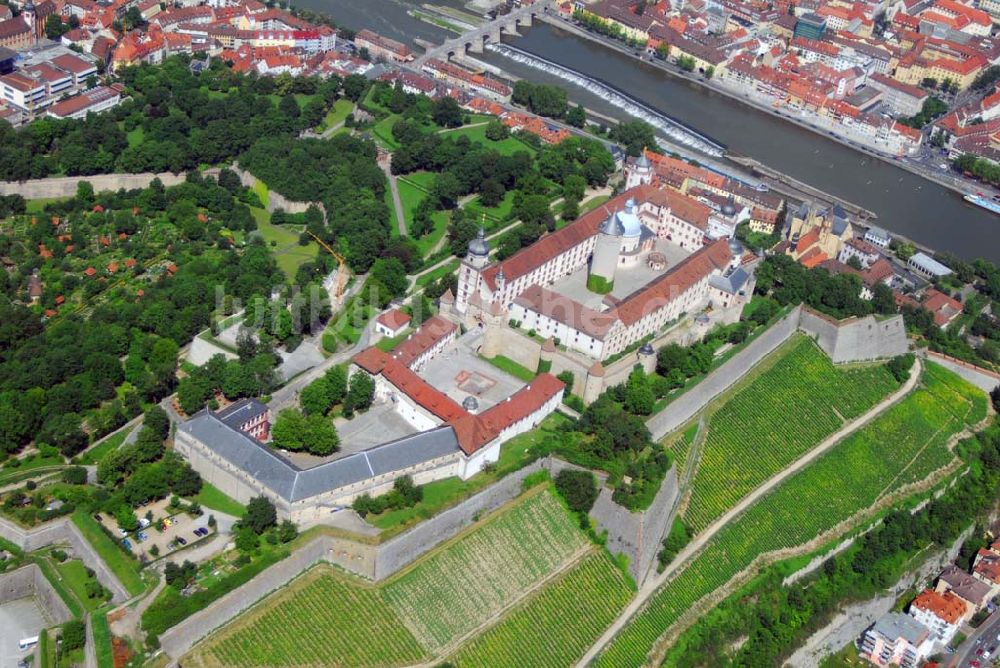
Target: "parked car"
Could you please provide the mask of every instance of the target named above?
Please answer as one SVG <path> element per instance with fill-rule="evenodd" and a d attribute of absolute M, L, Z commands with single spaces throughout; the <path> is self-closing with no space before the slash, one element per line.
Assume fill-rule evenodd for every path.
<path fill-rule="evenodd" d="M 94 514 L 93 517 L 97 522 L 102 522 L 102 516 L 99 514 Z"/>
<path fill-rule="evenodd" d="M 199 537 L 202 537 L 208 534 L 208 529 L 204 527 L 200 527 L 194 530 L 194 534 Z"/>
<path fill-rule="evenodd" d="M 132 547 L 131 541 L 126 538 L 127 539 L 123 539 L 123 544 L 126 549 L 130 551 L 131 551 Z"/>
<path fill-rule="evenodd" d="M 183 537 L 177 536 L 176 541 L 182 546 L 187 544 L 187 542 Z"/>

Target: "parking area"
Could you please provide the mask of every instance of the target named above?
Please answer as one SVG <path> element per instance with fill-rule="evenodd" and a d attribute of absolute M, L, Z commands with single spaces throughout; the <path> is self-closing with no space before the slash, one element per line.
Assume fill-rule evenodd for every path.
<path fill-rule="evenodd" d="M 136 514 L 140 521 L 141 528 L 133 532 L 122 532 L 115 519 L 107 515 L 95 516 L 112 534 L 119 537 L 127 548 L 142 560 L 152 560 L 164 556 L 204 537 L 210 533 L 208 526 L 209 511 L 197 517 L 193 517 L 185 512 L 177 512 L 169 508 L 167 500 L 161 500 L 136 509 Z M 147 519 L 147 513 L 152 513 L 152 519 Z"/>

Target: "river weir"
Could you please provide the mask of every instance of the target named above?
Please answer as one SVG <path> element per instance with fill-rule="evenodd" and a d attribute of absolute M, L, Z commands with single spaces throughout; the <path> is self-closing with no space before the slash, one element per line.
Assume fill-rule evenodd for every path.
<path fill-rule="evenodd" d="M 576 85 L 599 97 L 610 105 L 635 118 L 644 121 L 664 135 L 664 143 L 675 144 L 717 158 L 722 157 L 725 151 L 725 146 L 686 124 L 638 101 L 606 82 L 583 74 L 508 44 L 487 44 L 487 50 L 524 66 L 549 74 Z"/>

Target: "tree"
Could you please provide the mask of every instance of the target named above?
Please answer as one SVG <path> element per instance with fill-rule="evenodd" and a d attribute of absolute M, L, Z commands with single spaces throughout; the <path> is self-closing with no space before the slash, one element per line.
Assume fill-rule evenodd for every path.
<path fill-rule="evenodd" d="M 332 405 L 329 384 L 325 376 L 311 383 L 302 390 L 299 397 L 301 407 L 306 415 L 325 415 Z"/>
<path fill-rule="evenodd" d="M 54 13 L 49 15 L 46 19 L 44 28 L 46 37 L 52 40 L 58 40 L 69 30 L 69 26 L 64 24 L 59 14 Z"/>
<path fill-rule="evenodd" d="M 399 260 L 394 258 L 376 260 L 370 271 L 370 277 L 385 289 L 390 298 L 394 298 L 404 295 L 409 285 L 405 268 Z"/>
<path fill-rule="evenodd" d="M 86 640 L 86 629 L 83 620 L 74 619 L 66 622 L 60 627 L 60 636 L 62 643 L 62 650 L 67 652 L 84 647 Z"/>
<path fill-rule="evenodd" d="M 655 397 L 646 374 L 639 368 L 635 368 L 628 377 L 625 392 L 625 407 L 627 411 L 636 415 L 649 415 L 652 411 L 655 401 Z"/>
<path fill-rule="evenodd" d="M 356 411 L 365 411 L 371 404 L 374 397 L 375 385 L 374 381 L 367 373 L 359 371 L 353 374 L 350 378 L 349 388 L 344 403 L 344 411 L 345 415 L 352 415 Z"/>
<path fill-rule="evenodd" d="M 508 127 L 499 120 L 495 119 L 488 123 L 485 132 L 485 136 L 492 141 L 501 141 L 509 137 L 510 131 Z"/>
<path fill-rule="evenodd" d="M 295 524 L 287 519 L 282 522 L 278 528 L 278 538 L 280 542 L 287 543 L 294 539 L 298 534 L 298 530 Z"/>
<path fill-rule="evenodd" d="M 441 127 L 452 128 L 461 126 L 463 122 L 463 113 L 456 100 L 449 96 L 444 96 L 433 103 L 431 114 L 433 122 Z"/>
<path fill-rule="evenodd" d="M 277 520 L 276 510 L 272 502 L 267 497 L 261 496 L 252 498 L 247 505 L 244 515 L 241 520 L 241 524 L 250 528 L 255 534 L 259 535 L 276 524 Z"/>
<path fill-rule="evenodd" d="M 555 479 L 555 488 L 565 500 L 572 511 L 587 514 L 593 506 L 599 493 L 596 478 L 592 472 L 569 469 L 564 469 L 558 473 Z"/>
<path fill-rule="evenodd" d="M 72 485 L 82 485 L 87 483 L 87 470 L 81 466 L 74 466 L 68 468 L 63 471 L 63 482 Z"/>
<path fill-rule="evenodd" d="M 582 128 L 585 126 L 587 119 L 586 112 L 582 105 L 579 104 L 569 109 L 566 114 L 566 123 L 575 127 Z"/>
<path fill-rule="evenodd" d="M 120 528 L 126 531 L 133 531 L 139 528 L 139 522 L 132 508 L 122 504 L 115 513 L 116 522 Z"/>
<path fill-rule="evenodd" d="M 273 447 L 294 452 L 306 449 L 305 439 L 309 428 L 305 417 L 299 410 L 288 408 L 280 411 L 272 427 L 271 434 Z"/>
<path fill-rule="evenodd" d="M 310 453 L 319 456 L 326 456 L 336 451 L 339 445 L 339 437 L 331 420 L 320 414 L 307 416 L 306 423 L 305 447 Z"/>

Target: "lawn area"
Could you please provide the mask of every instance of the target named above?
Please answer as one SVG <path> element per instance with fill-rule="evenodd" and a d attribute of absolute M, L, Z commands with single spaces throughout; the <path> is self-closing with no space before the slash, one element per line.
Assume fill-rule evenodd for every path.
<path fill-rule="evenodd" d="M 493 483 L 501 477 L 522 468 L 535 458 L 530 450 L 546 438 L 555 434 L 560 426 L 568 422 L 568 418 L 559 413 L 552 413 L 535 429 L 516 436 L 502 445 L 499 461 L 493 471 L 480 473 L 467 480 L 453 477 L 423 484 L 423 499 L 413 507 L 388 511 L 376 516 L 371 514 L 366 518 L 369 523 L 392 535 L 417 522 L 430 518 Z"/>
<path fill-rule="evenodd" d="M 96 655 L 99 668 L 113 668 L 114 664 L 110 630 L 107 622 L 107 618 L 104 611 L 99 611 L 92 614 L 91 618 Z"/>
<path fill-rule="evenodd" d="M 424 171 L 417 171 L 401 177 L 415 185 L 419 188 L 425 191 L 431 191 L 437 177 L 436 173 Z"/>
<path fill-rule="evenodd" d="M 845 368 L 835 366 L 810 338 L 798 335 L 780 348 L 760 368 L 765 370 L 742 384 L 736 393 L 716 405 L 718 409 L 707 417 L 707 433 L 692 483 L 692 494 L 684 516 L 685 522 L 697 533 L 755 488 L 834 432 L 846 422 L 859 416 L 897 388 L 898 384 L 883 365 L 857 365 Z M 789 419 L 788 409 L 794 405 L 794 414 L 808 419 Z"/>
<path fill-rule="evenodd" d="M 375 345 L 380 350 L 384 352 L 389 352 L 393 350 L 411 334 L 413 330 L 411 327 L 407 327 L 405 330 L 395 337 L 390 337 L 382 336 Z"/>
<path fill-rule="evenodd" d="M 57 571 L 52 561 L 43 557 L 34 560 L 37 565 L 59 596 L 65 603 L 74 616 L 80 616 L 84 613 L 81 604 L 71 592 L 69 587 L 63 578 Z"/>
<path fill-rule="evenodd" d="M 399 223 L 392 196 L 391 189 L 387 187 L 385 190 L 383 199 L 385 204 L 388 209 L 390 217 L 390 237 L 395 238 L 399 236 Z"/>
<path fill-rule="evenodd" d="M 953 459 L 946 442 L 964 427 L 959 414 L 974 418 L 977 410 L 973 401 L 955 388 L 967 388 L 967 384 L 948 372 L 929 364 L 919 388 L 764 496 L 741 516 L 723 528 L 696 557 L 689 561 L 661 588 L 600 657 L 597 666 L 641 666 L 659 637 L 701 598 L 713 592 L 749 566 L 762 553 L 802 546 L 833 528 L 848 520 L 863 521 L 856 513 L 870 510 L 881 500 L 907 484 L 920 481 Z"/>
<path fill-rule="evenodd" d="M 375 138 L 379 140 L 385 147 L 391 150 L 398 149 L 400 145 L 397 140 L 393 137 L 392 128 L 395 122 L 402 117 L 394 113 L 390 115 L 375 123 L 372 128 L 372 132 Z"/>
<path fill-rule="evenodd" d="M 500 622 L 472 640 L 451 659 L 460 668 L 471 666 L 487 668 L 534 666 L 573 666 L 631 599 L 633 589 L 621 570 L 617 568 L 605 552 L 595 550 L 577 564 L 505 615 Z"/>
<path fill-rule="evenodd" d="M 478 196 L 466 204 L 464 208 L 469 215 L 477 221 L 481 220 L 483 214 L 485 213 L 487 220 L 487 230 L 495 229 L 501 223 L 506 222 L 511 219 L 514 199 L 514 191 L 510 190 L 505 193 L 504 197 L 496 207 L 486 207 L 481 204 Z"/>
<path fill-rule="evenodd" d="M 426 649 L 436 651 L 475 629 L 555 570 L 588 543 L 576 520 L 547 486 L 531 491 L 515 504 L 490 517 L 479 527 L 452 540 L 388 582 L 383 589 L 383 597 Z"/>
<path fill-rule="evenodd" d="M 43 198 L 27 200 L 26 203 L 26 213 L 31 214 L 37 214 L 43 212 L 46 205 L 65 201 L 72 198 L 66 197 L 54 197 L 52 198 Z"/>
<path fill-rule="evenodd" d="M 72 520 L 87 541 L 91 544 L 108 567 L 117 577 L 130 595 L 135 596 L 142 592 L 145 587 L 138 571 L 138 563 L 115 544 L 98 523 L 88 514 L 84 511 L 77 511 L 72 516 Z"/>
<path fill-rule="evenodd" d="M 217 488 L 207 482 L 203 481 L 201 489 L 197 495 L 191 499 L 201 505 L 204 509 L 218 511 L 233 516 L 237 518 L 242 517 L 245 507 L 241 504 L 227 495 Z"/>
<path fill-rule="evenodd" d="M 32 472 L 42 473 L 41 469 L 51 468 L 53 471 L 61 469 L 65 464 L 65 460 L 59 455 L 48 457 L 44 457 L 36 454 L 31 460 L 23 460 L 20 466 L 12 468 L 9 464 L 0 469 L 0 485 L 8 484 L 32 477 Z"/>
<path fill-rule="evenodd" d="M 426 196 L 426 192 L 405 177 L 401 177 L 397 179 L 397 184 L 406 224 L 407 231 L 411 226 L 414 210 Z"/>
<path fill-rule="evenodd" d="M 425 184 L 433 181 L 434 175 L 427 173 L 417 173 L 412 175 L 397 179 L 397 184 L 406 222 L 407 231 L 412 228 L 413 212 L 423 199 L 427 197 Z M 414 240 L 421 254 L 425 256 L 433 249 L 446 233 L 450 215 L 445 211 L 437 211 L 432 214 L 431 218 L 434 223 L 434 229 L 428 234 Z M 414 180 L 410 177 L 418 177 Z"/>
<path fill-rule="evenodd" d="M 135 147 L 141 145 L 144 139 L 144 130 L 141 125 L 126 133 L 126 136 L 129 147 Z"/>
<path fill-rule="evenodd" d="M 269 188 L 262 181 L 256 180 L 251 188 L 254 193 L 256 193 L 265 211 L 269 203 Z"/>
<path fill-rule="evenodd" d="M 435 281 L 444 276 L 457 272 L 460 265 L 460 260 L 455 259 L 446 263 L 435 269 L 420 276 L 416 280 L 416 286 L 423 287 Z"/>
<path fill-rule="evenodd" d="M 103 601 L 87 598 L 87 583 L 91 578 L 86 571 L 86 567 L 83 562 L 77 559 L 73 559 L 60 563 L 56 563 L 56 569 L 75 596 L 87 611 L 93 611 L 102 605 Z"/>
<path fill-rule="evenodd" d="M 383 601 L 377 588 L 328 566 L 320 565 L 308 571 L 283 589 L 261 601 L 249 611 L 197 646 L 182 662 L 184 666 L 290 666 L 295 665 L 375 667 L 418 663 L 427 655 L 390 606 Z"/>
<path fill-rule="evenodd" d="M 94 465 L 101 461 L 107 453 L 119 448 L 135 426 L 124 428 L 105 438 L 83 453 L 78 459 L 79 463 L 83 465 Z"/>
<path fill-rule="evenodd" d="M 322 131 L 334 126 L 346 119 L 353 109 L 353 103 L 349 100 L 341 98 L 337 100 L 334 104 L 333 108 L 329 111 L 317 130 Z"/>
<path fill-rule="evenodd" d="M 278 265 L 290 279 L 294 278 L 300 266 L 316 258 L 319 246 L 314 240 L 305 245 L 299 245 L 299 228 L 291 226 L 277 226 L 270 223 L 270 215 L 262 209 L 251 208 L 258 223 L 258 230 L 274 255 Z"/>
<path fill-rule="evenodd" d="M 474 127 L 462 127 L 442 134 L 456 139 L 460 136 L 467 136 L 470 141 L 481 144 L 497 151 L 503 155 L 511 155 L 519 151 L 525 151 L 534 157 L 536 150 L 516 137 L 511 136 L 498 142 L 490 140 L 486 136 L 487 125 L 478 125 Z"/>
<path fill-rule="evenodd" d="M 502 355 L 498 355 L 492 358 L 483 358 L 488 362 L 499 369 L 525 382 L 530 382 L 535 378 L 536 374 L 512 359 Z"/>
<path fill-rule="evenodd" d="M 606 202 L 611 198 L 607 195 L 598 195 L 587 200 L 580 205 L 580 213 L 582 214 L 590 211 L 598 207 Z"/>

